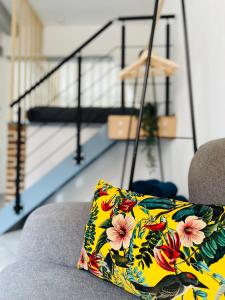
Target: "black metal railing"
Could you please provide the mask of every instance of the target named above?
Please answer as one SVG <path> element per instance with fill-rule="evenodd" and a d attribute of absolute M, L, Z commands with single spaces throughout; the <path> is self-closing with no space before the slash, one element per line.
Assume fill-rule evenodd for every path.
<path fill-rule="evenodd" d="M 77 126 L 77 130 L 76 145 L 77 149 L 76 150 L 76 154 L 75 159 L 77 162 L 77 164 L 80 164 L 82 162 L 83 158 L 83 156 L 81 152 L 82 151 L 81 146 L 81 127 L 82 117 L 81 98 L 81 92 L 82 78 L 81 73 L 82 75 L 82 58 L 81 54 L 78 58 L 78 84 L 77 89 L 78 87 L 77 94 L 78 92 L 77 101 L 77 121 L 76 119 Z"/>
<path fill-rule="evenodd" d="M 121 41 L 120 50 L 121 54 L 120 63 L 120 68 L 124 68 L 126 64 L 126 51 L 127 47 L 126 42 L 126 22 L 149 20 L 153 20 L 153 16 L 147 15 L 149 16 L 136 16 L 120 17 L 116 19 L 109 21 L 96 32 L 69 55 L 62 60 L 53 68 L 48 72 L 27 90 L 15 100 L 11 104 L 11 109 L 16 107 L 18 116 L 17 119 L 17 142 L 16 185 L 16 193 L 15 210 L 18 215 L 22 209 L 20 193 L 21 171 L 20 173 L 21 165 L 20 149 L 21 141 L 21 128 L 22 124 L 21 111 L 21 104 L 26 101 L 27 96 L 44 84 L 44 83 L 66 64 L 70 61 L 76 56 L 78 61 L 77 74 L 77 95 L 76 102 L 74 105 L 77 109 L 77 117 L 74 121 L 76 124 L 76 131 L 77 135 L 76 140 L 76 149 L 74 157 L 77 163 L 80 164 L 84 158 L 82 152 L 81 140 L 82 118 L 82 68 L 83 62 L 82 57 L 82 53 L 86 47 L 94 41 L 115 23 L 121 22 Z M 126 105 L 126 94 L 125 96 L 126 87 L 125 83 L 122 79 L 121 84 L 121 95 L 120 104 L 122 109 L 124 109 Z M 176 18 L 173 14 L 161 16 L 161 19 L 167 20 Z M 169 89 L 170 83 L 168 80 L 167 84 L 167 88 Z M 168 47 L 170 46 L 170 42 L 168 40 Z"/>

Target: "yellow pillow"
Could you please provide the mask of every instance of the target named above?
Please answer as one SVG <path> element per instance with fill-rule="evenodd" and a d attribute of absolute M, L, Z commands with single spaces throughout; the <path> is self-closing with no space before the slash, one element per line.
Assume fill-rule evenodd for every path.
<path fill-rule="evenodd" d="M 108 281 L 143 299 L 182 299 L 186 300 L 195 299 L 225 299 L 225 216 L 224 207 L 214 206 L 197 205 L 186 202 L 140 195 L 126 190 L 122 190 L 100 180 L 96 188 L 89 220 L 86 226 L 85 237 L 77 268 L 87 270 L 97 276 Z"/>

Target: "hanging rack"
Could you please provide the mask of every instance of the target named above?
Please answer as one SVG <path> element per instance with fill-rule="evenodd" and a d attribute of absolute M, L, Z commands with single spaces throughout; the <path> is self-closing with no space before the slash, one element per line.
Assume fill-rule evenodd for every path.
<path fill-rule="evenodd" d="M 150 48 L 146 49 L 142 52 L 140 54 L 137 61 L 131 65 L 123 69 L 120 73 L 120 78 L 122 81 L 129 78 L 134 78 L 135 80 L 134 87 L 134 91 L 132 105 L 132 109 L 134 112 L 136 101 L 137 88 L 138 82 L 138 78 L 143 76 L 143 72 L 140 72 L 140 68 L 147 63 L 146 70 L 145 69 L 147 78 L 150 74 L 154 77 L 160 74 L 169 76 L 173 74 L 178 67 L 178 65 L 171 61 L 167 59 L 161 58 L 151 53 L 150 56 L 151 63 L 150 61 L 148 66 L 149 53 L 152 52 L 153 37 L 155 28 L 158 21 L 159 20 L 164 2 L 164 0 L 160 0 L 155 3 L 155 6 L 153 18 L 153 26 L 151 32 L 149 43 Z M 129 121 L 127 138 L 125 148 L 121 180 L 121 187 L 123 187 L 126 168 L 130 138 L 131 133 L 132 121 L 133 119 L 131 114 Z M 159 139 L 157 139 L 158 150 L 159 154 L 160 163 L 161 177 L 164 178 L 161 157 L 161 148 L 159 143 Z M 140 136 L 140 130 L 136 134 L 136 143 L 138 143 Z M 140 115 L 139 113 L 139 122 L 141 125 Z M 150 65 L 153 66 L 150 71 Z M 154 92 L 155 96 L 156 96 L 155 90 Z M 142 112 L 141 114 L 141 120 L 142 118 Z M 153 83 L 155 84 L 154 78 Z M 142 107 L 140 110 L 144 109 Z M 155 89 L 155 86 L 152 87 Z"/>
<path fill-rule="evenodd" d="M 141 103 L 139 112 L 138 123 L 136 134 L 135 142 L 133 152 L 131 168 L 129 182 L 129 189 L 132 189 L 135 168 L 140 136 L 141 125 L 144 103 L 145 105 L 145 98 L 149 75 L 154 77 L 158 74 L 162 74 L 168 77 L 172 75 L 178 67 L 178 65 L 169 59 L 167 54 L 167 59 L 161 58 L 152 53 L 153 42 L 156 24 L 161 12 L 159 9 L 162 9 L 163 1 L 155 0 L 153 20 L 149 42 L 147 50 L 143 51 L 142 55 L 136 62 L 129 66 L 123 69 L 120 74 L 120 78 L 125 79 L 132 78 L 136 78 L 144 75 L 139 72 L 140 67 L 145 65 L 144 80 L 142 92 L 141 97 Z M 181 0 L 184 35 L 185 51 L 187 69 L 188 89 L 192 131 L 192 137 L 176 137 L 176 139 L 180 139 L 193 140 L 193 144 L 194 152 L 198 151 L 197 150 L 197 145 L 196 132 L 195 119 L 194 108 L 193 93 L 191 73 L 191 66 L 189 45 L 187 23 L 186 13 L 185 0 Z M 156 65 L 160 70 L 156 70 Z M 167 109 L 168 107 L 168 100 L 167 102 Z"/>

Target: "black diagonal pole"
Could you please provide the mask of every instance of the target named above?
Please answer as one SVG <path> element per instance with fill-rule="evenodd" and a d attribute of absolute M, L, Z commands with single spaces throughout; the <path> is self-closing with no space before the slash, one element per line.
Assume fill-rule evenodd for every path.
<path fill-rule="evenodd" d="M 137 97 L 138 81 L 138 77 L 135 78 L 134 87 L 133 98 L 131 112 L 129 120 L 128 131 L 127 138 L 125 146 L 124 157 L 122 170 L 121 183 L 121 188 L 123 188 L 125 175 L 127 163 L 128 156 L 128 152 L 130 143 L 131 133 L 133 117 L 134 117 L 136 101 Z"/>
<path fill-rule="evenodd" d="M 191 63 L 190 58 L 189 41 L 188 37 L 187 20 L 186 15 L 185 0 L 182 0 L 182 15 L 183 19 L 184 35 L 185 46 L 186 58 L 187 75 L 188 79 L 189 102 L 190 104 L 191 121 L 192 129 L 193 144 L 194 152 L 198 151 L 197 150 L 197 146 L 196 131 L 195 120 L 194 107 L 193 92 L 191 74 Z"/>
<path fill-rule="evenodd" d="M 123 22 L 121 29 L 121 70 L 125 68 L 125 64 L 126 46 L 126 28 L 124 23 Z M 121 107 L 124 111 L 125 105 L 125 82 L 123 79 L 121 82 Z"/>
<path fill-rule="evenodd" d="M 168 116 L 170 112 L 170 77 L 168 76 L 166 76 L 166 80 L 165 84 L 166 90 L 166 102 L 165 115 Z M 166 25 L 166 58 L 169 59 L 170 59 L 170 25 L 169 21 Z"/>
<path fill-rule="evenodd" d="M 156 137 L 157 145 L 158 154 L 159 164 L 160 173 L 161 177 L 161 181 L 164 181 L 164 172 L 162 156 L 161 146 L 161 142 L 160 138 L 157 133 Z M 156 81 L 154 75 L 152 78 L 153 97 L 154 99 L 154 104 L 157 110 L 157 114 L 158 113 L 157 96 Z"/>
<path fill-rule="evenodd" d="M 155 30 L 157 21 L 157 17 L 159 0 L 155 0 L 154 12 L 153 17 L 152 26 L 149 40 L 148 49 L 148 53 L 147 62 L 145 70 L 143 87 L 141 97 L 141 102 L 139 114 L 138 123 L 133 153 L 132 163 L 131 167 L 129 183 L 129 189 L 132 189 L 134 173 L 135 169 L 137 154 L 139 144 L 139 140 L 141 127 L 143 111 L 144 106 L 147 87 L 149 74 L 150 67 L 151 63 L 151 59 L 153 44 Z"/>

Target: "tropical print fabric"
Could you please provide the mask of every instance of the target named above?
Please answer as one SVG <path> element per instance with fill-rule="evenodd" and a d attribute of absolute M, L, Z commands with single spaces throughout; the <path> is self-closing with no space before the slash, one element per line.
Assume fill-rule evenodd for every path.
<path fill-rule="evenodd" d="M 212 206 L 197 205 L 186 202 L 140 195 L 135 193 L 117 188 L 101 180 L 96 188 L 89 220 L 86 226 L 84 242 L 78 264 L 78 268 L 86 270 L 100 278 L 107 280 L 144 300 L 157 299 L 181 299 L 185 300 L 196 299 L 225 299 L 225 212 L 224 207 L 211 205 Z"/>

